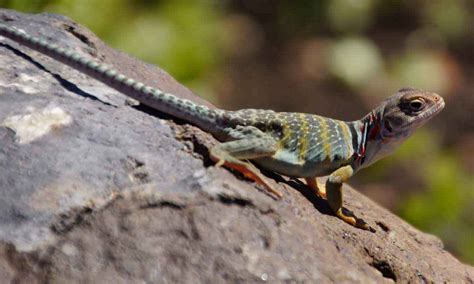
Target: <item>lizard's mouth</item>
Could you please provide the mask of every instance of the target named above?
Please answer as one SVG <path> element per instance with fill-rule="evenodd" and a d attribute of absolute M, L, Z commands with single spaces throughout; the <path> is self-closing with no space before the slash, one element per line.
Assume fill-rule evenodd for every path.
<path fill-rule="evenodd" d="M 436 115 L 445 107 L 445 103 L 443 99 L 441 98 L 440 97 L 440 101 L 428 110 L 422 115 L 422 119 L 430 118 L 435 116 Z"/>
<path fill-rule="evenodd" d="M 424 112 L 415 118 L 408 126 L 414 126 L 412 125 L 420 126 L 427 122 L 427 121 L 435 116 L 445 107 L 445 103 L 442 97 L 439 97 L 439 101 Z"/>

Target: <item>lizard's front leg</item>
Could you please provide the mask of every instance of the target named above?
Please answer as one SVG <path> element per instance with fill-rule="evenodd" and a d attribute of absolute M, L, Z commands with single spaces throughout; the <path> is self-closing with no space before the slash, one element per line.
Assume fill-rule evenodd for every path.
<path fill-rule="evenodd" d="M 353 226 L 366 230 L 373 231 L 375 230 L 372 228 L 363 220 L 353 216 L 348 216 L 343 213 L 342 208 L 343 198 L 342 187 L 343 183 L 347 181 L 353 174 L 353 170 L 351 166 L 347 165 L 338 169 L 331 174 L 326 182 L 326 190 L 327 200 L 330 206 L 333 211 L 339 218 Z"/>
<path fill-rule="evenodd" d="M 272 187 L 266 180 L 266 179 L 255 166 L 248 162 L 242 161 L 243 160 L 272 156 L 277 150 L 277 145 L 274 139 L 270 137 L 262 137 L 260 138 L 246 138 L 219 144 L 211 149 L 210 154 L 211 159 L 216 162 L 216 166 L 224 166 L 242 173 L 245 177 L 250 179 L 263 186 L 269 192 L 279 198 L 283 196 L 281 192 Z"/>

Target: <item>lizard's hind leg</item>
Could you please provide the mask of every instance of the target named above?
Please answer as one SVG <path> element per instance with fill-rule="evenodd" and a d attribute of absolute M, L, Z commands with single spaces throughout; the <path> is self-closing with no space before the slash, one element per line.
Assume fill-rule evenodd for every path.
<path fill-rule="evenodd" d="M 321 184 L 317 178 L 316 177 L 312 177 L 310 178 L 305 178 L 307 185 L 310 189 L 314 191 L 315 194 L 321 198 L 326 199 L 326 190 L 324 184 Z"/>
<path fill-rule="evenodd" d="M 216 162 L 216 166 L 224 166 L 242 173 L 246 177 L 264 186 L 267 191 L 279 198 L 283 196 L 281 192 L 272 187 L 266 180 L 266 179 L 254 165 L 242 160 L 245 160 L 272 156 L 277 150 L 277 144 L 275 140 L 268 136 L 262 136 L 264 137 L 252 138 L 245 138 L 219 144 L 211 149 L 210 154 L 211 159 Z"/>

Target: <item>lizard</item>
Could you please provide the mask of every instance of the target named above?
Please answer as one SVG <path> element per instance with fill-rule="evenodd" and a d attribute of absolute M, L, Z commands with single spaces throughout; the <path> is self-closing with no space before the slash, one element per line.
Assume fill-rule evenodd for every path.
<path fill-rule="evenodd" d="M 32 36 L 12 26 L 0 23 L 0 35 L 61 62 L 107 85 L 147 106 L 193 124 L 214 136 L 220 143 L 210 149 L 209 156 L 219 166 L 223 166 L 241 173 L 245 177 L 263 186 L 269 194 L 278 199 L 284 195 L 269 183 L 267 179 L 254 164 L 264 169 L 293 178 L 303 178 L 310 189 L 318 196 L 326 199 L 329 206 L 336 216 L 352 226 L 366 230 L 375 231 L 364 220 L 343 211 L 343 198 L 342 185 L 357 172 L 390 154 L 417 129 L 440 112 L 445 106 L 443 98 L 438 94 L 410 87 L 400 89 L 386 99 L 361 119 L 353 121 L 343 121 L 307 113 L 281 112 L 259 109 L 245 109 L 230 111 L 201 105 L 149 86 L 127 77 L 116 70 L 100 62 L 85 57 L 40 38 Z M 329 176 L 324 184 L 320 183 L 316 177 Z"/>

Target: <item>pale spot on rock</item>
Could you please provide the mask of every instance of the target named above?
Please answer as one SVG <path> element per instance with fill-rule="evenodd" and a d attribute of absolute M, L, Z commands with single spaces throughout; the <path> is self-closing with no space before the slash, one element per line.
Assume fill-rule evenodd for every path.
<path fill-rule="evenodd" d="M 61 250 L 65 255 L 70 256 L 75 256 L 77 255 L 79 251 L 77 247 L 72 244 L 68 243 L 65 243 L 61 248 Z"/>
<path fill-rule="evenodd" d="M 12 116 L 5 119 L 1 124 L 1 125 L 12 129 L 16 134 L 16 141 L 20 144 L 27 144 L 43 136 L 53 130 L 63 126 L 69 125 L 72 121 L 72 117 L 59 107 L 55 106 L 49 106 L 41 110 L 29 109 L 30 114 Z"/>
<path fill-rule="evenodd" d="M 0 82 L 0 86 L 3 87 L 9 88 L 13 88 L 22 92 L 26 94 L 34 94 L 39 93 L 37 89 L 33 87 L 30 86 L 35 85 L 31 83 L 37 83 L 41 81 L 42 80 L 38 77 L 33 76 L 25 74 L 21 74 L 20 73 L 19 78 L 21 82 L 27 83 L 28 84 L 18 83 L 10 83 Z"/>

